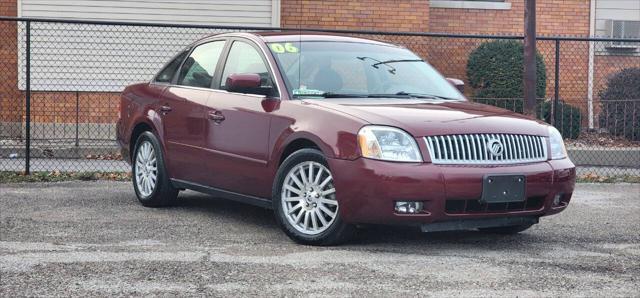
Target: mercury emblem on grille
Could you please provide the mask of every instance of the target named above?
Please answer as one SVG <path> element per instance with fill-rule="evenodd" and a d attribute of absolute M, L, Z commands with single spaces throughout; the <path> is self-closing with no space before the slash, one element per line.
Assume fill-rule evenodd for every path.
<path fill-rule="evenodd" d="M 504 147 L 501 141 L 497 139 L 491 139 L 486 143 L 487 149 L 493 156 L 498 157 L 502 155 L 504 151 Z"/>

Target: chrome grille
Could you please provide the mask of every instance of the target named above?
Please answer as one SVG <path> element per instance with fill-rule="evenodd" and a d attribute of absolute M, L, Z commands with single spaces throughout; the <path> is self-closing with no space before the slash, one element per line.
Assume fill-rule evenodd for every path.
<path fill-rule="evenodd" d="M 430 136 L 425 138 L 431 160 L 435 164 L 507 164 L 537 162 L 547 160 L 547 145 L 544 137 L 538 136 L 511 134 L 465 134 L 461 135 Z"/>

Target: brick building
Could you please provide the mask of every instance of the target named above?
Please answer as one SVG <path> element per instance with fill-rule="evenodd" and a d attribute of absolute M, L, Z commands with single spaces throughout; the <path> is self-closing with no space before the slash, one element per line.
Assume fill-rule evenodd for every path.
<path fill-rule="evenodd" d="M 523 34 L 524 0 L 491 0 L 483 1 L 467 0 L 353 0 L 349 1 L 333 0 L 317 1 L 309 0 L 191 1 L 187 4 L 176 0 L 151 1 L 145 0 L 110 1 L 0 0 L 0 16 L 6 16 L 185 23 L 202 23 L 228 25 L 277 26 L 299 28 L 316 28 L 445 33 L 519 35 Z M 82 78 L 37 77 L 51 66 L 35 62 L 33 66 L 32 85 L 32 121 L 36 123 L 104 123 L 107 130 L 117 117 L 118 92 L 126 83 L 150 77 L 159 66 L 153 65 L 140 75 L 107 82 L 100 88 L 88 88 L 80 83 Z M 640 37 L 640 0 L 537 0 L 537 34 L 547 36 L 579 36 Z M 562 45 L 561 61 L 560 74 L 562 81 L 560 92 L 562 99 L 577 105 L 586 113 L 591 112 L 590 101 L 597 101 L 597 94 L 610 74 L 619 71 L 618 65 L 640 65 L 640 48 L 617 50 L 613 47 L 597 47 L 585 42 L 567 42 Z M 20 123 L 24 117 L 24 66 L 21 62 L 23 37 L 21 28 L 13 22 L 0 22 L 0 119 L 1 137 L 6 135 L 8 123 Z M 389 41 L 405 44 L 421 55 L 447 76 L 465 79 L 468 53 L 484 40 L 407 37 L 388 37 Z M 547 67 L 548 97 L 553 94 L 554 43 L 550 42 L 538 42 L 539 51 L 543 53 Z M 61 47 L 71 42 L 62 36 L 49 42 Z M 93 51 L 89 60 L 103 61 L 100 52 Z M 93 82 L 106 74 L 101 70 L 91 74 Z M 59 62 L 72 68 L 74 60 Z M 75 117 L 77 104 L 80 108 L 80 119 Z M 124 63 L 122 69 L 127 69 L 135 63 Z M 54 37 L 56 33 L 52 30 L 46 33 Z M 157 64 L 167 59 L 159 56 Z M 174 53 L 167 49 L 165 55 L 170 56 Z M 99 30 L 86 34 L 100 34 Z"/>

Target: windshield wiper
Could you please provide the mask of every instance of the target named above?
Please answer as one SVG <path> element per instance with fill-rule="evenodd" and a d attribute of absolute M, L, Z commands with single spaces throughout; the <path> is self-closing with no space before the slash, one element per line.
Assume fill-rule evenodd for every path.
<path fill-rule="evenodd" d="M 374 61 L 375 63 L 370 66 L 374 67 L 372 68 L 379 69 L 378 65 L 382 65 L 381 64 L 387 67 L 389 72 L 392 74 L 394 74 L 396 73 L 396 69 L 392 66 L 391 65 L 387 65 L 384 61 L 381 61 L 377 59 L 371 57 L 365 56 L 361 56 L 363 57 L 355 57 L 358 59 L 363 61 L 366 59 L 368 59 Z"/>
<path fill-rule="evenodd" d="M 332 98 L 365 98 L 369 96 L 366 94 L 352 94 L 346 93 L 326 92 L 322 92 L 324 93 L 310 94 L 298 94 L 293 96 L 296 97 L 313 97 Z"/>
<path fill-rule="evenodd" d="M 409 62 L 424 62 L 424 60 L 420 59 L 393 59 L 382 61 L 371 57 L 363 56 L 361 57 L 355 57 L 358 59 L 363 61 L 367 59 L 374 61 L 375 63 L 371 65 L 374 69 L 379 69 L 379 65 L 383 65 L 387 67 L 390 74 L 396 74 L 397 69 L 390 65 L 388 65 L 392 63 Z"/>
<path fill-rule="evenodd" d="M 436 95 L 415 93 L 408 93 L 403 91 L 399 91 L 401 92 L 386 94 L 383 93 L 377 94 L 345 93 L 327 92 L 315 94 L 298 94 L 294 95 L 295 98 L 306 97 L 338 98 L 411 98 L 430 99 L 434 99 L 455 100 L 454 98 L 450 98 Z"/>
<path fill-rule="evenodd" d="M 408 96 L 416 98 L 436 99 L 451 100 L 457 100 L 454 98 L 446 97 L 438 95 L 429 94 L 415 93 L 410 93 L 402 91 L 395 93 L 395 95 L 401 95 Z"/>
<path fill-rule="evenodd" d="M 373 64 L 372 66 L 377 68 L 377 66 L 383 64 L 385 65 L 390 63 L 409 62 L 422 62 L 425 60 L 419 59 L 394 59 L 396 60 L 392 60 L 380 61 L 378 62 Z"/>
<path fill-rule="evenodd" d="M 409 98 L 430 99 L 454 100 L 458 100 L 455 98 L 451 98 L 437 95 L 417 93 L 410 93 L 402 91 L 399 92 L 386 94 L 382 93 L 378 94 L 369 94 L 365 97 L 374 98 Z"/>
<path fill-rule="evenodd" d="M 413 93 L 409 93 L 401 91 L 394 94 L 353 94 L 341 93 L 327 92 L 317 95 L 313 96 L 318 96 L 326 98 L 412 98 L 443 99 L 448 99 L 440 96 L 421 94 Z"/>

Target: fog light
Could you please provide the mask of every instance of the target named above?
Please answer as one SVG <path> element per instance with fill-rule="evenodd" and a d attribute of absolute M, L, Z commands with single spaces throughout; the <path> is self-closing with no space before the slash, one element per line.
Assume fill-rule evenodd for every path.
<path fill-rule="evenodd" d="M 558 206 L 560 205 L 560 201 L 562 196 L 563 195 L 559 193 L 554 196 L 553 203 L 554 206 Z"/>
<path fill-rule="evenodd" d="M 395 210 L 397 213 L 401 213 L 412 214 L 420 213 L 423 211 L 424 203 L 419 201 L 396 201 L 395 204 Z"/>

